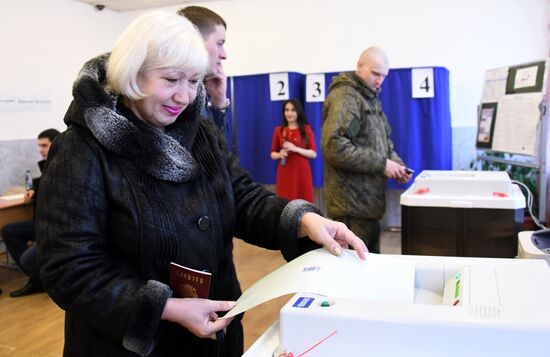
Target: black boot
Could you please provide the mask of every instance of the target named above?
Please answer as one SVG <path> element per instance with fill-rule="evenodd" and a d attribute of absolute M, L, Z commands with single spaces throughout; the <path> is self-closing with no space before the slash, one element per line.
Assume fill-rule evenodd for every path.
<path fill-rule="evenodd" d="M 12 297 L 20 297 L 30 295 L 36 293 L 43 292 L 44 290 L 41 283 L 29 279 L 26 284 L 25 286 L 24 286 L 20 289 L 13 291 L 9 294 L 11 298 Z"/>

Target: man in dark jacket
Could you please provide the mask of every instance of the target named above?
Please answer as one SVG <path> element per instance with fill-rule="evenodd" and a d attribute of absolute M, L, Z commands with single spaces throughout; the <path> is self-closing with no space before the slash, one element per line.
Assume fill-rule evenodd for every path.
<path fill-rule="evenodd" d="M 206 104 L 201 111 L 202 116 L 215 122 L 225 135 L 228 141 L 231 143 L 228 123 L 226 121 L 226 115 L 230 105 L 230 100 L 226 97 L 227 87 L 227 77 L 223 68 L 222 61 L 227 60 L 227 54 L 224 46 L 227 26 L 223 18 L 213 11 L 207 8 L 199 6 L 189 6 L 178 10 L 178 14 L 186 17 L 189 21 L 195 25 L 203 37 L 209 57 L 209 66 L 207 75 L 204 82 L 207 98 Z"/>
<path fill-rule="evenodd" d="M 20 297 L 44 291 L 39 277 L 39 273 L 37 263 L 37 257 L 34 234 L 34 220 L 28 220 L 5 225 L 2 229 L 1 235 L 6 245 L 6 249 L 16 262 L 23 272 L 29 276 L 27 283 L 21 288 L 10 293 L 10 297 Z M 43 175 L 47 158 L 49 149 L 54 139 L 60 132 L 55 129 L 47 129 L 38 135 L 37 143 L 42 160 L 37 163 Z M 40 178 L 35 178 L 31 188 L 27 190 L 24 197 L 25 203 L 29 203 L 37 197 L 38 189 Z"/>
<path fill-rule="evenodd" d="M 355 73 L 342 73 L 333 79 L 323 106 L 323 119 L 321 145 L 324 156 L 325 168 L 325 183 L 324 190 L 328 214 L 333 219 L 344 223 L 366 243 L 370 252 L 380 253 L 379 235 L 380 231 L 380 221 L 385 211 L 385 194 L 387 178 L 395 179 L 400 183 L 407 183 L 412 175 L 406 172 L 406 166 L 393 149 L 393 144 L 390 138 L 391 130 L 378 97 L 383 82 L 389 71 L 387 56 L 378 48 L 372 47 L 362 51 Z"/>

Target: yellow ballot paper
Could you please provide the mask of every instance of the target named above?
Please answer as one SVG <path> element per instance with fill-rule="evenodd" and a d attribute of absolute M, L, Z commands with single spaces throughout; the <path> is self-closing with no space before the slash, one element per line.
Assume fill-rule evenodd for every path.
<path fill-rule="evenodd" d="M 401 259 L 395 259 L 390 256 L 367 253 L 366 261 L 359 259 L 355 251 L 344 249 L 340 256 L 335 256 L 325 249 L 322 248 L 309 252 L 293 260 L 254 283 L 237 301 L 236 306 L 223 317 L 230 317 L 248 310 L 262 303 L 286 294 L 301 292 L 305 292 L 334 297 L 342 297 L 391 302 L 413 303 L 414 295 L 414 285 L 415 263 Z"/>

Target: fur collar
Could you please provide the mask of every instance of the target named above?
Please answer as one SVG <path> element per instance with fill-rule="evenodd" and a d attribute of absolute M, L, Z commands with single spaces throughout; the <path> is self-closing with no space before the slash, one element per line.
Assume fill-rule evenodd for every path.
<path fill-rule="evenodd" d="M 106 70 L 109 54 L 104 54 L 87 62 L 81 70 L 73 86 L 74 103 L 79 110 L 79 115 L 69 115 L 64 119 L 67 125 L 75 124 L 87 128 L 96 139 L 109 151 L 117 154 L 129 160 L 155 178 L 173 182 L 185 182 L 195 177 L 198 172 L 198 165 L 190 153 L 199 125 L 200 111 L 204 104 L 205 98 L 203 85 L 199 86 L 196 100 L 183 111 L 174 123 L 162 130 L 155 128 L 136 118 L 130 118 L 134 115 L 129 111 L 117 111 L 117 105 L 120 95 L 109 90 L 106 86 Z"/>

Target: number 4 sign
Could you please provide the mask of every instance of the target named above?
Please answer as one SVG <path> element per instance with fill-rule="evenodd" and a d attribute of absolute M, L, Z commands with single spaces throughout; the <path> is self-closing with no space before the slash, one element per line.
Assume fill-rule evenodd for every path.
<path fill-rule="evenodd" d="M 433 98 L 435 94 L 433 68 L 411 68 L 412 98 Z"/>

